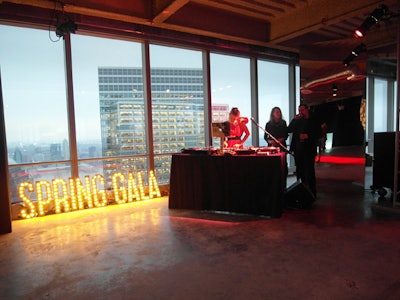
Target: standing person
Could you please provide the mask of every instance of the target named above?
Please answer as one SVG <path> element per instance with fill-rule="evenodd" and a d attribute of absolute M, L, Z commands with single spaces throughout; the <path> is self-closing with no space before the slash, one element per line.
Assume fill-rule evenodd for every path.
<path fill-rule="evenodd" d="M 230 135 L 227 139 L 227 146 L 230 148 L 241 148 L 244 146 L 243 145 L 250 135 L 249 129 L 247 127 L 248 119 L 243 117 L 240 117 L 240 111 L 235 107 L 233 108 L 232 108 L 229 114 L 230 130 Z M 243 138 L 242 137 L 243 133 L 245 134 Z"/>
<path fill-rule="evenodd" d="M 309 108 L 307 104 L 300 104 L 298 110 L 300 111 L 290 123 L 287 132 L 292 133 L 291 150 L 295 155 L 296 173 L 297 179 L 301 179 L 302 182 L 309 187 L 312 193 L 316 196 L 315 158 L 317 154 L 317 142 L 320 137 L 320 126 L 310 114 Z"/>
<path fill-rule="evenodd" d="M 282 145 L 286 147 L 286 140 L 288 137 L 288 132 L 287 125 L 285 120 L 283 120 L 282 115 L 281 109 L 278 107 L 274 107 L 271 111 L 269 120 L 266 124 L 264 129 L 268 132 L 278 140 Z M 265 140 L 268 144 L 268 146 L 280 147 L 278 143 L 274 140 L 266 133 L 265 132 L 264 137 Z M 285 149 L 280 149 L 283 150 Z"/>
<path fill-rule="evenodd" d="M 320 162 L 321 158 L 321 153 L 325 152 L 326 148 L 327 134 L 327 125 L 326 123 L 322 123 L 321 126 L 321 136 L 318 140 L 318 162 Z"/>
<path fill-rule="evenodd" d="M 265 130 L 268 132 L 285 147 L 287 146 L 286 141 L 288 137 L 288 130 L 286 121 L 283 119 L 281 109 L 278 107 L 274 107 L 271 111 L 269 120 L 265 126 Z M 273 139 L 266 132 L 263 137 L 268 144 L 268 146 L 279 147 L 281 151 L 286 151 Z M 286 181 L 288 173 L 288 167 L 286 161 L 285 168 L 285 187 L 287 186 Z"/>

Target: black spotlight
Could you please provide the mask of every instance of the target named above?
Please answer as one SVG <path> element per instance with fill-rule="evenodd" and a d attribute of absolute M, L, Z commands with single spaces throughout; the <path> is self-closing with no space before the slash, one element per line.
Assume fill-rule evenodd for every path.
<path fill-rule="evenodd" d="M 361 53 L 366 51 L 367 49 L 365 44 L 362 43 L 359 45 L 354 49 L 351 52 L 343 61 L 343 64 L 346 66 L 348 66 L 350 63 L 352 61 Z"/>
<path fill-rule="evenodd" d="M 364 21 L 361 26 L 357 28 L 354 32 L 354 36 L 357 38 L 363 38 L 367 32 L 371 27 L 375 25 L 386 15 L 388 10 L 387 6 L 383 5 L 381 5 L 381 6 L 375 9 Z"/>
<path fill-rule="evenodd" d="M 61 24 L 56 27 L 56 33 L 57 37 L 61 38 L 62 36 L 64 39 L 64 35 L 70 33 L 75 33 L 75 32 L 77 29 L 77 25 L 71 20 L 69 20 Z"/>
<path fill-rule="evenodd" d="M 336 84 L 333 84 L 332 89 L 332 96 L 335 97 L 337 96 L 338 88 Z"/>

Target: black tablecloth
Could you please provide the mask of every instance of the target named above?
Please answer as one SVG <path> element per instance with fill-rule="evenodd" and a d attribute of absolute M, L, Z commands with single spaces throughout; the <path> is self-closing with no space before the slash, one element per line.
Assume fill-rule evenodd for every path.
<path fill-rule="evenodd" d="M 232 156 L 219 156 L 176 154 L 172 156 L 170 182 L 169 208 L 177 209 L 212 210 L 263 215 L 277 217 L 281 216 L 284 191 L 284 173 L 286 161 L 285 154 L 281 153 L 277 155 L 265 156 L 248 155 Z"/>

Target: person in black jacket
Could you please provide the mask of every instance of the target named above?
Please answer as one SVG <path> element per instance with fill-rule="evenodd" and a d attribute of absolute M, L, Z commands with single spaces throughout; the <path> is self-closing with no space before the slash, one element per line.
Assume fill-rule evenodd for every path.
<path fill-rule="evenodd" d="M 266 123 L 265 128 L 265 130 L 275 137 L 280 143 L 286 147 L 286 140 L 288 137 L 288 131 L 286 122 L 282 117 L 282 113 L 280 108 L 278 107 L 274 107 L 271 111 L 270 116 L 270 120 Z M 279 147 L 279 144 L 275 141 L 266 133 L 265 132 L 264 138 L 268 145 L 269 146 Z M 283 150 L 285 149 L 280 149 Z"/>
<path fill-rule="evenodd" d="M 290 150 L 294 153 L 296 168 L 296 173 L 297 179 L 301 179 L 302 182 L 309 187 L 312 193 L 316 196 L 315 158 L 317 154 L 317 148 L 318 140 L 321 135 L 321 128 L 317 121 L 311 116 L 309 108 L 307 104 L 300 104 L 299 108 L 299 112 L 291 122 L 288 127 L 288 132 L 292 133 L 292 137 Z"/>
<path fill-rule="evenodd" d="M 287 146 L 286 141 L 288 137 L 288 130 L 286 121 L 282 117 L 282 113 L 280 107 L 273 107 L 270 114 L 270 119 L 265 126 L 265 130 L 273 136 L 285 147 Z M 265 133 L 264 136 L 265 141 L 268 143 L 268 146 L 279 147 L 281 151 L 287 151 L 281 147 L 269 134 Z M 285 177 L 285 181 L 284 183 L 286 188 L 286 181 L 288 173 L 288 167 L 286 162 L 284 173 Z"/>

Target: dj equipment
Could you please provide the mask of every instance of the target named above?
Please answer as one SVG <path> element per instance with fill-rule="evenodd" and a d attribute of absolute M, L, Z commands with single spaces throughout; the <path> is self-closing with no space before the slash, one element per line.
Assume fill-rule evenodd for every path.
<path fill-rule="evenodd" d="M 286 191 L 284 198 L 285 206 L 289 208 L 296 208 L 303 209 L 310 208 L 315 201 L 316 200 L 313 194 L 309 188 L 303 183 L 301 181 L 297 181 L 289 187 Z"/>
<path fill-rule="evenodd" d="M 256 150 L 251 148 L 245 148 L 243 149 L 237 149 L 233 150 L 235 151 L 237 155 L 251 155 L 256 153 Z"/>
<path fill-rule="evenodd" d="M 195 148 L 185 148 L 181 149 L 181 153 L 185 154 L 196 155 L 258 155 L 262 156 L 262 155 L 266 156 L 278 154 L 280 153 L 280 147 L 265 147 L 261 148 L 253 147 L 245 147 L 240 149 L 228 148 L 224 148 L 223 152 L 219 152 L 217 148 L 209 147 L 202 148 L 198 147 L 199 148 L 193 147 Z"/>
<path fill-rule="evenodd" d="M 185 154 L 198 155 L 212 155 L 216 153 L 216 150 L 212 148 L 183 148 L 182 150 L 181 148 L 181 153 Z"/>
<path fill-rule="evenodd" d="M 258 148 L 257 151 L 257 155 L 267 155 L 276 154 L 280 153 L 280 148 L 278 147 L 264 147 L 262 148 Z"/>

